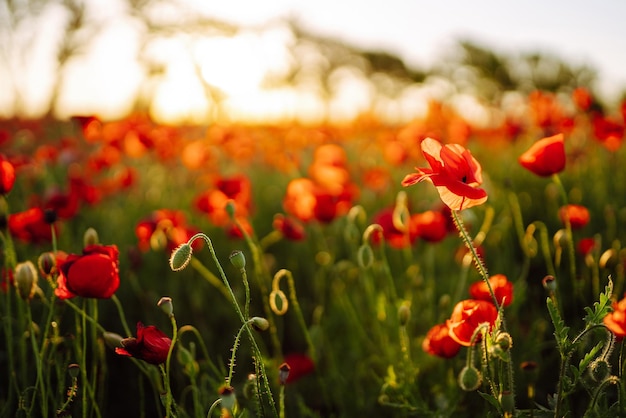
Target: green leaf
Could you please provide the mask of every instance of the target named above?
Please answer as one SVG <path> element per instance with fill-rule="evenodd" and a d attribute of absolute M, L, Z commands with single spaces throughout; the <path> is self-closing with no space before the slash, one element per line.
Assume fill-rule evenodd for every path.
<path fill-rule="evenodd" d="M 607 285 L 604 292 L 599 295 L 599 301 L 594 303 L 593 308 L 585 307 L 585 310 L 587 314 L 584 319 L 586 323 L 586 328 L 602 323 L 603 318 L 611 311 L 611 306 L 612 304 L 611 297 L 613 289 L 613 283 L 609 275 Z"/>
<path fill-rule="evenodd" d="M 562 359 L 567 355 L 570 349 L 571 345 L 569 341 L 568 335 L 569 327 L 566 326 L 563 320 L 553 299 L 548 297 L 546 302 L 547 306 L 555 331 L 554 333 L 556 340 Z"/>
<path fill-rule="evenodd" d="M 588 367 L 589 363 L 595 358 L 605 342 L 603 341 L 602 341 L 597 344 L 587 353 L 585 355 L 581 360 L 579 364 L 578 371 L 582 374 L 584 370 Z"/>

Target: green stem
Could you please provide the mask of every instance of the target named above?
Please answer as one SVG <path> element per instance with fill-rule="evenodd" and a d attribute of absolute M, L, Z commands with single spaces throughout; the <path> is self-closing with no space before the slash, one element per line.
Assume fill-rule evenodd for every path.
<path fill-rule="evenodd" d="M 247 326 L 254 321 L 251 319 L 245 323 L 241 326 L 235 338 L 231 352 L 231 357 L 229 365 L 229 371 L 228 376 L 226 380 L 226 386 L 232 386 L 231 381 L 232 383 L 232 377 L 234 373 L 235 362 L 236 358 L 236 354 L 239 344 L 242 333 Z"/>
<path fill-rule="evenodd" d="M 568 253 L 570 273 L 571 279 L 572 281 L 576 279 L 576 274 L 575 251 L 571 223 L 569 217 L 567 213 L 564 220 L 568 242 Z M 562 182 L 558 174 L 554 174 L 552 177 L 553 180 L 557 185 L 559 189 L 564 205 L 568 205 L 568 200 L 566 191 Z"/>
<path fill-rule="evenodd" d="M 29 337 L 33 353 L 35 357 L 35 363 L 37 376 L 31 405 L 34 404 L 35 397 L 39 390 L 41 398 L 41 412 L 44 417 L 48 415 L 48 400 L 46 386 L 43 381 L 42 360 L 38 347 L 33 328 L 32 314 L 29 306 L 28 305 L 26 310 L 27 316 Z"/>
<path fill-rule="evenodd" d="M 166 391 L 166 398 L 165 402 L 166 410 L 166 417 L 170 417 L 175 416 L 172 412 L 173 401 L 173 397 L 171 389 L 170 380 L 171 371 L 170 373 L 171 359 L 173 350 L 178 338 L 178 329 L 176 321 L 174 314 L 170 315 L 170 319 L 172 327 L 173 336 L 172 337 L 172 341 L 169 348 L 166 360 L 163 379 L 164 379 L 164 384 Z"/>
<path fill-rule="evenodd" d="M 114 294 L 111 298 L 116 306 L 117 309 L 120 317 L 121 322 L 127 337 L 129 337 L 133 335 L 130 329 L 126 320 L 125 315 L 122 304 L 115 294 Z"/>

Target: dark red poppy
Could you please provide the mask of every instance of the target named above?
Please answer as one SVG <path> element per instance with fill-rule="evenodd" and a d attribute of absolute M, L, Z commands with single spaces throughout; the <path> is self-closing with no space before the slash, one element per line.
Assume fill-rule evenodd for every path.
<path fill-rule="evenodd" d="M 590 237 L 586 237 L 579 240 L 577 246 L 577 251 L 582 255 L 586 255 L 590 253 L 594 250 L 597 244 L 597 242 L 595 238 Z"/>
<path fill-rule="evenodd" d="M 590 213 L 588 209 L 584 206 L 580 205 L 569 204 L 564 206 L 559 209 L 559 217 L 561 221 L 564 225 L 566 222 L 568 218 L 572 229 L 578 229 L 582 228 L 588 224 L 590 220 Z"/>
<path fill-rule="evenodd" d="M 608 314 L 603 318 L 603 322 L 610 331 L 614 333 L 618 341 L 621 341 L 626 335 L 626 294 L 625 297 L 621 300 L 612 304 L 613 311 Z"/>
<path fill-rule="evenodd" d="M 306 238 L 306 232 L 304 226 L 295 218 L 290 216 L 286 216 L 282 214 L 276 214 L 273 219 L 273 228 L 281 233 L 283 237 L 289 240 L 296 241 L 300 241 Z"/>
<path fill-rule="evenodd" d="M 513 300 L 513 285 L 504 274 L 496 274 L 489 277 L 489 282 L 497 300 L 500 305 L 506 306 L 510 305 Z M 470 285 L 469 290 L 470 295 L 474 299 L 484 300 L 489 302 L 493 302 L 493 299 L 487 285 L 483 279 Z"/>
<path fill-rule="evenodd" d="M 10 214 L 8 218 L 8 222 L 9 230 L 12 236 L 20 240 L 36 244 L 44 242 L 50 242 L 52 238 L 52 229 L 54 226 L 56 233 L 57 225 L 52 226 L 47 220 L 44 210 L 38 207 L 34 207 L 25 211 L 16 213 Z"/>
<path fill-rule="evenodd" d="M 0 195 L 5 195 L 9 193 L 12 189 L 15 181 L 15 169 L 12 163 L 7 160 L 3 155 L 0 155 Z"/>
<path fill-rule="evenodd" d="M 447 325 L 449 329 L 449 334 L 455 341 L 464 346 L 468 346 L 472 345 L 472 336 L 480 324 L 484 323 L 488 323 L 490 327 L 494 324 L 498 314 L 497 310 L 492 303 L 482 300 L 469 299 L 461 301 L 456 304 L 451 316 L 447 321 Z"/>
<path fill-rule="evenodd" d="M 426 353 L 444 358 L 452 358 L 459 352 L 462 346 L 449 335 L 448 323 L 442 323 L 434 326 L 429 330 L 424 339 L 422 344 L 422 348 Z"/>
<path fill-rule="evenodd" d="M 154 326 L 144 326 L 141 322 L 137 322 L 137 337 L 126 338 L 121 341 L 122 347 L 116 347 L 115 352 L 120 355 L 137 358 L 151 364 L 157 365 L 165 363 L 172 342 L 170 338 Z"/>
<path fill-rule="evenodd" d="M 164 248 L 170 252 L 180 245 L 186 242 L 199 231 L 195 228 L 187 226 L 184 213 L 181 211 L 166 209 L 161 209 L 152 212 L 149 216 L 139 221 L 135 228 L 135 234 L 138 239 L 138 247 L 143 252 L 153 249 Z M 203 247 L 203 240 L 196 240 L 192 245 L 195 251 Z"/>
<path fill-rule="evenodd" d="M 312 373 L 315 369 L 315 365 L 312 359 L 308 355 L 301 353 L 292 353 L 285 356 L 284 361 L 289 367 L 289 374 L 286 380 L 287 383 L 291 383 L 296 381 L 303 377 Z"/>
<path fill-rule="evenodd" d="M 429 181 L 435 185 L 442 200 L 451 210 L 463 210 L 484 203 L 487 199 L 487 193 L 479 187 L 482 183 L 482 171 L 481 166 L 468 150 L 458 144 L 449 144 L 443 145 L 437 140 L 430 138 L 425 138 L 421 143 L 421 148 L 424 156 L 431 168 L 416 168 L 416 173 L 406 175 L 401 184 L 406 187 L 424 180 Z"/>
<path fill-rule="evenodd" d="M 536 142 L 525 152 L 520 156 L 518 160 L 521 165 L 528 170 L 539 176 L 546 177 L 563 171 L 566 163 L 566 159 L 563 134 L 558 134 L 553 136 L 544 138 Z"/>
<path fill-rule="evenodd" d="M 120 283 L 119 272 L 118 250 L 116 245 L 91 245 L 84 248 L 82 255 L 70 254 L 63 263 L 58 266 L 59 273 L 55 295 L 61 299 L 67 299 L 76 296 L 81 296 L 87 298 L 110 298 L 118 288 Z"/>
<path fill-rule="evenodd" d="M 202 212 L 206 213 L 213 224 L 217 226 L 227 226 L 230 221 L 230 217 L 226 210 L 226 205 L 230 200 L 235 203 L 237 214 L 242 217 L 248 216 L 252 210 L 252 199 L 251 182 L 245 175 L 238 175 L 229 178 L 223 177 L 217 179 L 214 184 L 214 188 L 200 194 L 195 200 L 195 207 Z"/>

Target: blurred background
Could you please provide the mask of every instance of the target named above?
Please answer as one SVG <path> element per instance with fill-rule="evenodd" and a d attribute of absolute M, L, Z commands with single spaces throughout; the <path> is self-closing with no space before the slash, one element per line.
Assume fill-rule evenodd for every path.
<path fill-rule="evenodd" d="M 399 0 L 373 1 L 344 1 L 245 0 L 223 1 L 185 0 L 3 0 L 0 11 L 0 118 L 53 117 L 63 119 L 78 115 L 96 115 L 103 119 L 120 119 L 134 111 L 144 111 L 160 123 L 204 123 L 220 121 L 321 123 L 349 121 L 363 114 L 373 114 L 390 123 L 403 123 L 426 111 L 428 99 L 449 100 L 465 118 L 476 121 L 481 118 L 481 103 L 502 103 L 515 94 L 525 94 L 536 89 L 558 92 L 585 85 L 606 105 L 613 106 L 623 98 L 626 85 L 626 1 L 608 0 L 593 4 L 580 0 L 501 2 L 493 0 L 427 2 Z"/>

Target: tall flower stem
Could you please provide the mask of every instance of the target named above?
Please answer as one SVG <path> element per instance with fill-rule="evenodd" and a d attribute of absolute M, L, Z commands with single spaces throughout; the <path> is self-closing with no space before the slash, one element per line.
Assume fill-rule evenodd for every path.
<path fill-rule="evenodd" d="M 568 249 L 569 267 L 571 280 L 576 280 L 576 271 L 575 252 L 571 222 L 568 215 L 565 213 L 564 220 L 568 244 Z M 568 199 L 566 191 L 562 182 L 558 174 L 553 174 L 552 178 L 554 182 L 558 187 L 564 205 L 568 204 Z"/>
<path fill-rule="evenodd" d="M 452 214 L 453 220 L 465 245 L 469 250 L 479 273 L 487 285 L 491 297 L 499 315 L 502 329 L 506 332 L 506 323 L 503 312 L 491 285 L 489 281 L 489 276 L 485 266 L 477 252 L 474 244 L 471 239 L 457 210 L 451 210 Z M 506 376 L 503 380 L 505 381 L 504 386 L 502 389 L 513 393 L 513 376 L 511 355 L 509 350 L 507 350 L 506 355 L 507 359 L 505 362 L 506 372 Z"/>
<path fill-rule="evenodd" d="M 272 409 L 274 416 L 278 415 L 269 384 L 261 352 L 255 339 L 250 326 L 247 322 L 247 318 L 245 318 L 230 284 L 220 263 L 210 238 L 203 233 L 198 233 L 189 239 L 188 244 L 191 245 L 195 239 L 202 238 L 206 243 L 213 259 L 218 269 L 221 278 L 228 291 L 236 312 L 240 319 L 241 323 L 245 325 L 245 328 L 252 346 L 255 358 L 255 364 L 260 372 L 259 379 L 262 379 L 267 393 L 268 400 Z"/>
<path fill-rule="evenodd" d="M 178 329 L 176 320 L 174 315 L 171 313 L 170 318 L 173 333 L 172 337 L 172 341 L 169 348 L 164 369 L 161 366 L 161 370 L 163 374 L 164 384 L 166 392 L 165 399 L 166 417 L 171 417 L 175 416 L 172 411 L 173 407 L 173 397 L 171 389 L 170 381 L 171 371 L 170 373 L 171 359 L 173 350 L 178 338 Z"/>

